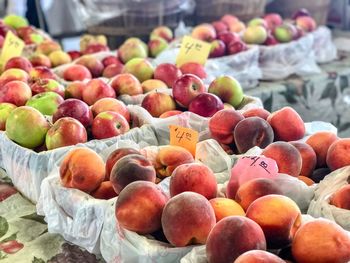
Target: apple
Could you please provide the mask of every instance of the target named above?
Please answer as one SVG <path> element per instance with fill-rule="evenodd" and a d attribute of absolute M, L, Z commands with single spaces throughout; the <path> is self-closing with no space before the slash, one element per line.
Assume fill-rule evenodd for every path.
<path fill-rule="evenodd" d="M 97 139 L 103 139 L 112 137 L 117 136 L 126 132 L 130 129 L 128 122 L 121 114 L 114 112 L 110 111 L 106 111 L 98 114 L 94 119 L 92 125 L 92 133 L 94 138 Z"/>
<path fill-rule="evenodd" d="M 0 48 L 2 48 L 4 43 L 5 38 L 1 35 L 0 36 Z"/>
<path fill-rule="evenodd" d="M 33 33 L 36 33 L 37 32 L 35 28 L 34 27 L 29 25 L 30 26 L 24 26 L 17 29 L 16 30 L 18 37 L 21 37 L 19 38 L 23 39 Z"/>
<path fill-rule="evenodd" d="M 163 113 L 168 111 L 175 110 L 176 108 L 176 104 L 173 98 L 169 95 L 164 93 L 156 92 L 151 92 L 146 95 L 143 100 L 141 104 L 141 106 L 147 110 L 153 117 L 158 117 L 163 114 Z"/>
<path fill-rule="evenodd" d="M 15 80 L 9 82 L 2 86 L 0 86 L 0 102 L 6 102 L 14 104 L 17 106 L 22 106 L 31 98 L 32 94 L 30 87 L 24 82 Z"/>
<path fill-rule="evenodd" d="M 219 34 L 223 32 L 227 32 L 229 29 L 228 25 L 221 21 L 215 21 L 211 23 L 212 25 L 215 29 L 217 34 Z"/>
<path fill-rule="evenodd" d="M 65 52 L 61 50 L 58 50 L 51 52 L 48 56 L 50 60 L 53 67 L 56 67 L 61 65 L 70 63 L 72 61 L 70 56 Z"/>
<path fill-rule="evenodd" d="M 192 100 L 197 96 L 202 93 L 204 93 L 206 89 L 201 79 L 196 76 L 192 74 L 185 74 L 178 78 L 174 84 L 172 89 L 173 91 L 173 97 L 178 104 L 182 107 L 186 107 L 187 108 Z"/>
<path fill-rule="evenodd" d="M 73 118 L 69 117 L 63 117 L 55 122 L 51 128 L 48 131 L 45 138 L 45 143 L 48 150 L 56 149 L 56 148 L 74 145 L 87 142 L 87 133 L 85 127 L 77 120 Z"/>
<path fill-rule="evenodd" d="M 71 117 L 81 122 L 84 127 L 88 127 L 92 124 L 93 116 L 92 112 L 89 107 L 86 103 L 80 100 L 76 99 L 67 99 L 59 105 L 57 110 L 53 115 L 52 120 L 54 124 L 58 119 L 65 117 Z"/>
<path fill-rule="evenodd" d="M 150 38 L 151 40 L 157 37 L 158 37 L 162 38 L 168 42 L 169 42 L 173 39 L 173 35 L 172 31 L 169 27 L 165 26 L 159 26 L 155 28 L 154 28 L 150 35 Z"/>
<path fill-rule="evenodd" d="M 106 67 L 110 65 L 117 64 L 122 64 L 120 60 L 115 56 L 114 55 L 110 55 L 106 57 L 102 60 L 102 62 L 105 68 Z"/>
<path fill-rule="evenodd" d="M 168 87 L 171 88 L 176 80 L 182 75 L 182 73 L 180 69 L 176 67 L 176 65 L 169 63 L 163 63 L 159 65 L 158 65 L 155 70 L 154 73 L 154 79 L 158 79 L 162 81 L 167 84 Z"/>
<path fill-rule="evenodd" d="M 43 78 L 44 79 L 36 79 L 30 86 L 31 89 L 34 95 L 37 94 L 50 91 L 55 92 L 61 96 L 62 97 L 64 97 L 65 91 L 65 89 L 63 85 L 62 85 L 58 82 L 56 80 Z"/>
<path fill-rule="evenodd" d="M 264 44 L 265 45 L 269 46 L 276 45 L 279 43 L 275 37 L 271 32 L 269 32 L 266 40 Z"/>
<path fill-rule="evenodd" d="M 148 47 L 143 45 L 143 43 L 141 40 L 137 40 L 135 39 L 134 41 L 124 42 L 124 44 L 119 47 L 118 52 L 120 58 L 123 63 L 127 63 L 130 60 L 134 58 L 146 58 L 148 54 Z"/>
<path fill-rule="evenodd" d="M 67 81 L 82 81 L 86 79 L 92 79 L 92 76 L 89 70 L 89 69 L 82 65 L 76 64 L 75 64 L 68 66 L 63 72 L 63 78 Z"/>
<path fill-rule="evenodd" d="M 5 65 L 5 70 L 12 68 L 16 68 L 21 69 L 29 73 L 32 68 L 32 64 L 31 63 L 27 58 L 23 57 L 13 57 L 9 59 Z"/>
<path fill-rule="evenodd" d="M 229 28 L 230 32 L 239 33 L 243 32 L 246 28 L 245 24 L 243 22 L 239 21 L 238 22 L 230 25 Z"/>
<path fill-rule="evenodd" d="M 84 56 L 86 54 L 91 54 L 104 51 L 109 51 L 109 50 L 108 46 L 107 46 L 103 44 L 97 43 L 92 43 L 94 44 L 89 44 L 83 52 Z"/>
<path fill-rule="evenodd" d="M 240 105 L 243 100 L 243 92 L 242 88 L 240 84 L 237 80 L 232 77 L 228 76 L 221 76 L 213 80 L 209 86 L 208 92 L 217 95 L 224 103 L 228 103 L 232 105 L 232 106 L 236 108 Z"/>
<path fill-rule="evenodd" d="M 191 74 L 195 75 L 201 79 L 205 79 L 207 76 L 204 66 L 198 63 L 194 62 L 188 62 L 182 65 L 181 64 L 180 71 L 184 74 Z"/>
<path fill-rule="evenodd" d="M 227 52 L 229 55 L 236 54 L 240 52 L 245 51 L 249 48 L 248 47 L 243 41 L 239 40 L 230 42 L 227 48 Z"/>
<path fill-rule="evenodd" d="M 66 86 L 65 93 L 65 98 L 74 98 L 82 100 L 82 95 L 83 89 L 84 89 L 86 85 L 84 82 L 80 81 L 75 81 L 70 83 Z"/>
<path fill-rule="evenodd" d="M 152 39 L 148 42 L 148 46 L 150 53 L 151 57 L 156 57 L 163 51 L 167 48 L 168 48 L 168 42 L 164 39 L 160 37 L 156 37 Z"/>
<path fill-rule="evenodd" d="M 231 25 L 229 24 L 233 24 L 239 22 L 239 19 L 235 16 L 230 14 L 226 14 L 222 16 L 220 20 L 229 26 Z"/>
<path fill-rule="evenodd" d="M 52 52 L 62 50 L 60 44 L 52 40 L 45 40 L 45 41 L 39 44 L 36 48 L 35 53 L 39 54 L 43 54 L 49 56 Z"/>
<path fill-rule="evenodd" d="M 248 44 L 262 44 L 266 41 L 267 37 L 267 33 L 266 29 L 262 26 L 258 25 L 259 26 L 250 26 L 244 31 L 243 36 L 243 41 L 247 43 Z"/>
<path fill-rule="evenodd" d="M 191 34 L 192 37 L 203 41 L 210 42 L 216 39 L 217 35 L 216 34 L 215 28 L 210 24 L 204 23 L 206 24 L 201 24 L 194 27 Z"/>
<path fill-rule="evenodd" d="M 4 103 L 0 103 L 0 130 L 4 131 L 5 129 L 6 121 L 11 111 L 15 109 L 17 106 L 11 103 L 2 102 Z"/>
<path fill-rule="evenodd" d="M 273 36 L 275 37 L 278 42 L 282 43 L 286 43 L 292 41 L 294 38 L 295 31 L 294 33 L 295 27 L 290 24 L 283 24 L 281 25 L 276 27 L 273 32 Z"/>
<path fill-rule="evenodd" d="M 116 76 L 111 80 L 110 84 L 116 93 L 116 96 L 122 95 L 126 94 L 132 96 L 140 94 L 144 93 L 143 92 L 141 85 L 139 81 L 136 77 L 131 74 L 127 73 L 123 73 Z"/>
<path fill-rule="evenodd" d="M 296 26 L 300 27 L 301 28 L 306 32 L 310 32 L 314 31 L 317 27 L 316 21 L 311 17 L 309 16 L 300 16 L 296 18 Z"/>
<path fill-rule="evenodd" d="M 2 23 L 1 25 L 0 23 L 0 34 L 2 37 L 6 37 L 7 32 L 10 31 L 12 31 L 16 36 L 16 33 L 13 29 L 6 25 Z"/>
<path fill-rule="evenodd" d="M 268 28 L 268 25 L 266 21 L 262 18 L 254 18 L 250 20 L 247 25 L 248 27 L 261 26 L 265 28 Z"/>
<path fill-rule="evenodd" d="M 101 76 L 104 69 L 104 66 L 100 60 L 99 60 L 95 57 L 91 55 L 84 55 L 76 60 L 75 64 L 83 65 L 84 66 L 89 69 L 90 72 L 93 78 L 96 78 Z"/>
<path fill-rule="evenodd" d="M 74 50 L 72 51 L 68 51 L 67 53 L 70 57 L 73 62 L 75 60 L 82 56 L 82 53 L 80 51 Z"/>
<path fill-rule="evenodd" d="M 11 81 L 16 80 L 21 81 L 27 83 L 29 78 L 29 76 L 27 72 L 21 69 L 12 68 L 12 69 L 5 70 L 1 75 L 0 78 L 0 86 L 2 86 Z"/>
<path fill-rule="evenodd" d="M 7 119 L 6 124 L 6 133 L 9 139 L 10 139 L 22 146 L 28 148 L 32 149 L 39 146 L 43 144 L 45 139 L 46 134 L 49 128 L 49 124 L 43 115 L 37 110 L 31 107 L 25 106 L 21 106 L 11 111 Z"/>
<path fill-rule="evenodd" d="M 292 19 L 295 20 L 299 17 L 306 16 L 311 16 L 309 11 L 306 8 L 302 8 L 298 10 L 292 15 Z"/>
<path fill-rule="evenodd" d="M 37 79 L 51 79 L 56 80 L 57 78 L 55 74 L 54 74 L 50 68 L 43 66 L 37 66 L 32 69 L 29 74 L 32 81 L 34 81 Z"/>
<path fill-rule="evenodd" d="M 166 89 L 168 88 L 166 84 L 163 81 L 155 79 L 150 79 L 141 83 L 141 86 L 143 90 L 143 93 L 147 93 L 154 90 L 159 89 Z"/>
<path fill-rule="evenodd" d="M 212 58 L 224 56 L 226 52 L 226 47 L 224 42 L 220 40 L 215 40 L 211 42 L 211 45 L 209 57 Z"/>
<path fill-rule="evenodd" d="M 117 63 L 119 64 L 111 64 L 105 67 L 103 71 L 102 76 L 106 78 L 112 78 L 122 73 L 124 69 L 124 65 L 120 62 Z"/>
<path fill-rule="evenodd" d="M 153 66 L 147 59 L 141 58 L 134 58 L 130 60 L 124 65 L 123 73 L 129 73 L 133 75 L 141 82 L 152 78 L 153 76 L 154 70 Z"/>
<path fill-rule="evenodd" d="M 223 32 L 218 35 L 218 40 L 220 40 L 224 42 L 226 46 L 231 42 L 233 41 L 237 41 L 240 40 L 240 36 L 236 33 L 230 32 Z"/>
<path fill-rule="evenodd" d="M 191 102 L 188 107 L 189 111 L 197 114 L 204 117 L 209 117 L 213 116 L 216 112 L 223 109 L 224 107 L 223 103 L 220 99 L 220 98 L 213 94 L 209 93 L 202 93 L 195 97 Z"/>
<path fill-rule="evenodd" d="M 33 54 L 29 59 L 33 67 L 42 66 L 49 68 L 51 68 L 51 62 L 49 58 L 46 55 L 42 54 Z"/>
<path fill-rule="evenodd" d="M 91 108 L 93 115 L 93 116 L 97 116 L 99 113 L 107 111 L 111 111 L 116 112 L 120 114 L 129 122 L 130 122 L 130 114 L 126 105 L 122 101 L 112 98 L 103 98 L 95 102 Z"/>
<path fill-rule="evenodd" d="M 281 16 L 279 14 L 275 13 L 269 13 L 264 16 L 264 20 L 266 21 L 267 27 L 270 31 L 274 30 L 274 28 L 283 24 L 283 20 Z"/>
<path fill-rule="evenodd" d="M 58 107 L 64 100 L 60 95 L 54 92 L 44 92 L 42 93 L 36 94 L 36 95 L 32 97 L 27 101 L 26 106 L 29 106 L 34 108 L 41 112 L 42 114 L 47 115 L 53 115 L 56 111 Z"/>
<path fill-rule="evenodd" d="M 115 98 L 116 96 L 115 90 L 108 84 L 106 83 L 101 79 L 93 79 L 88 82 L 83 90 L 82 95 L 83 101 L 87 103 L 88 105 L 92 105 L 97 101 L 102 98 Z"/>

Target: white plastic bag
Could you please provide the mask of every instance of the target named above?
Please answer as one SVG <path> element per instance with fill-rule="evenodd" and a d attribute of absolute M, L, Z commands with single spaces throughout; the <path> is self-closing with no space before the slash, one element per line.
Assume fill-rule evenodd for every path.
<path fill-rule="evenodd" d="M 260 51 L 259 66 L 261 68 L 263 76 L 262 80 L 272 80 L 283 79 L 293 74 L 296 74 L 302 76 L 319 73 L 321 72 L 316 62 L 315 54 L 313 50 L 314 41 L 314 37 L 311 33 L 295 41 L 289 43 L 274 45 L 276 46 L 259 46 Z"/>
<path fill-rule="evenodd" d="M 318 27 L 315 31 L 311 33 L 314 37 L 314 39 L 313 50 L 314 50 L 317 63 L 327 63 L 332 61 L 336 59 L 337 57 L 337 49 L 335 45 L 332 40 L 332 34 L 331 30 L 327 27 L 323 26 Z"/>
<path fill-rule="evenodd" d="M 350 211 L 348 210 L 339 208 L 329 204 L 330 198 L 339 188 L 345 185 L 350 184 L 348 182 L 350 175 L 350 166 L 348 166 L 337 170 L 333 172 L 328 175 L 319 183 L 315 192 L 315 195 L 309 206 L 308 213 L 309 214 L 315 217 L 323 217 L 334 221 L 345 229 L 350 231 Z"/>

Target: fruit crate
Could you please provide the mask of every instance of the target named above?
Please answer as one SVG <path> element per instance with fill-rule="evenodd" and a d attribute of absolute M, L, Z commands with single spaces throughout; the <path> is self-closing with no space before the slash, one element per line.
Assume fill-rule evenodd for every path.
<path fill-rule="evenodd" d="M 227 14 L 231 14 L 237 16 L 240 20 L 247 21 L 255 17 L 259 17 L 263 15 L 265 11 L 266 0 L 247 0 L 243 1 L 239 0 L 215 0 L 211 1 L 203 0 L 196 0 L 195 17 L 197 24 L 201 23 L 210 22 L 220 19 L 223 15 Z"/>
<path fill-rule="evenodd" d="M 325 25 L 327 22 L 329 8 L 331 1 L 329 0 L 306 1 L 300 0 L 296 0 L 292 1 L 288 0 L 276 0 L 271 3 L 267 5 L 266 12 L 276 12 L 282 15 L 282 17 L 291 17 L 293 14 L 295 12 L 302 8 L 306 8 L 314 18 L 318 25 Z"/>

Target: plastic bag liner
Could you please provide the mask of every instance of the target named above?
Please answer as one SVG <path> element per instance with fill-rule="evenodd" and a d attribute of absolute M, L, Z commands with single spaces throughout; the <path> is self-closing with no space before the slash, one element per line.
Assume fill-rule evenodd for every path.
<path fill-rule="evenodd" d="M 259 66 L 262 70 L 263 80 L 272 80 L 283 79 L 293 74 L 303 76 L 320 73 L 321 71 L 316 62 L 315 53 L 313 49 L 314 41 L 314 34 L 307 34 L 307 35 L 295 41 L 289 43 L 274 45 L 276 46 L 259 46 L 260 51 Z"/>
<path fill-rule="evenodd" d="M 231 76 L 237 79 L 242 85 L 243 89 L 247 89 L 255 87 L 258 83 L 258 79 L 262 78 L 262 73 L 259 67 L 259 48 L 256 46 L 250 46 L 248 50 L 237 54 L 225 56 L 218 58 L 212 58 L 208 59 L 205 65 L 205 70 L 207 74 L 207 78 L 204 80 L 205 84 L 209 85 L 211 81 L 220 76 L 225 75 Z M 164 51 L 157 56 L 153 61 L 153 65 L 158 65 L 164 63 L 170 63 L 175 64 L 177 55 L 178 55 L 180 49 L 172 45 L 170 48 Z"/>
<path fill-rule="evenodd" d="M 333 205 L 330 205 L 330 197 L 339 189 L 344 186 L 349 184 L 350 172 L 350 166 L 345 167 L 335 171 L 326 176 L 318 185 L 313 199 L 310 204 L 308 211 L 308 214 L 315 217 L 323 217 L 334 221 L 346 230 L 350 231 L 350 211 L 346 209 L 339 208 Z"/>
<path fill-rule="evenodd" d="M 198 246 L 194 248 L 187 254 L 181 259 L 180 263 L 207 263 L 206 248 L 205 244 L 201 246 Z M 302 214 L 302 220 L 301 224 L 303 224 L 314 220 L 316 218 L 310 217 L 312 216 Z M 269 251 L 272 253 L 274 253 L 274 251 Z"/>
<path fill-rule="evenodd" d="M 53 168 L 55 163 L 70 150 L 74 146 L 64 147 L 53 150 L 37 153 L 32 150 L 22 147 L 9 139 L 5 133 L 0 133 L 1 152 L 3 167 L 7 172 L 15 186 L 22 194 L 36 204 L 40 193 L 40 185 L 43 179 L 50 173 Z M 131 114 L 133 126 L 140 126 L 146 124 L 152 124 L 156 125 L 159 134 L 162 134 L 161 139 L 164 140 L 163 136 L 167 136 L 168 132 L 167 124 L 175 124 L 187 127 L 193 122 L 192 126 L 200 132 L 200 138 L 206 138 L 208 131 L 207 125 L 208 119 L 204 118 L 192 113 L 187 112 L 182 114 L 164 119 L 153 118 L 146 110 L 138 106 L 131 106 L 127 106 Z M 92 149 L 98 153 L 112 145 L 121 139 L 132 139 L 136 142 L 145 141 L 154 141 L 154 137 L 148 137 L 151 133 L 147 133 L 146 129 L 133 128 L 126 134 L 102 140 L 93 140 L 83 144 L 79 144 L 75 146 L 83 146 Z"/>
<path fill-rule="evenodd" d="M 314 37 L 314 40 L 313 49 L 315 53 L 316 61 L 318 63 L 327 63 L 332 61 L 336 59 L 337 57 L 337 49 L 335 45 L 332 40 L 332 34 L 331 30 L 327 27 L 323 26 L 320 26 L 320 27 L 316 29 L 317 30 L 311 33 Z"/>

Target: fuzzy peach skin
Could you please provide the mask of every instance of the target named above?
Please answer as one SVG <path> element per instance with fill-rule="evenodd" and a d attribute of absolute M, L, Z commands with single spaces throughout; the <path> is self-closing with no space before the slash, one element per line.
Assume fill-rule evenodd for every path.
<path fill-rule="evenodd" d="M 250 250 L 240 255 L 233 263 L 285 263 L 287 262 L 277 256 L 269 252 L 261 250 Z"/>
<path fill-rule="evenodd" d="M 98 188 L 93 192 L 91 194 L 94 198 L 108 200 L 117 196 L 117 193 L 115 192 L 113 187 L 110 181 L 103 181 Z"/>
<path fill-rule="evenodd" d="M 209 233 L 216 223 L 215 214 L 208 200 L 202 195 L 192 192 L 183 192 L 171 198 L 164 208 L 161 220 L 164 234 L 167 240 L 173 245 L 177 247 L 182 247 L 194 244 L 205 244 Z"/>
<path fill-rule="evenodd" d="M 262 155 L 275 160 L 279 169 L 279 173 L 283 173 L 288 174 L 295 177 L 299 175 L 302 167 L 302 158 L 299 152 L 294 146 L 289 143 L 281 141 L 273 143 L 269 145 L 263 150 Z"/>
<path fill-rule="evenodd" d="M 91 150 L 87 148 L 76 148 L 69 152 L 64 158 L 60 166 L 60 176 L 62 185 L 69 188 L 75 188 L 85 192 L 89 193 L 93 191 L 98 188 L 104 179 L 105 175 L 105 165 L 102 159 L 98 154 Z"/>
<path fill-rule="evenodd" d="M 177 146 L 168 145 L 160 148 L 156 158 L 156 163 L 154 166 L 156 170 L 157 174 L 158 177 L 163 178 L 167 177 L 171 175 L 175 169 L 177 167 L 182 164 L 190 163 L 194 162 L 193 156 L 192 155 L 189 151 L 184 148 Z"/>
<path fill-rule="evenodd" d="M 295 234 L 292 245 L 292 253 L 296 262 L 311 263 L 344 263 L 350 261 L 350 234 L 334 222 L 320 218 L 303 224 Z"/>
<path fill-rule="evenodd" d="M 171 197 L 186 191 L 190 191 L 198 193 L 209 199 L 215 198 L 217 194 L 217 183 L 216 178 L 213 172 L 210 168 L 203 164 L 199 163 L 190 163 L 188 164 L 183 164 L 177 167 L 173 172 L 170 179 L 169 188 Z"/>
<path fill-rule="evenodd" d="M 245 118 L 252 117 L 259 117 L 265 119 L 263 120 L 267 120 L 267 119 L 271 113 L 268 111 L 262 108 L 251 108 L 253 109 L 249 109 L 243 112 L 242 114 Z"/>
<path fill-rule="evenodd" d="M 158 230 L 161 228 L 161 219 L 163 210 L 169 198 L 158 185 L 147 181 L 135 181 L 126 186 L 120 193 L 115 204 L 115 215 L 118 222 L 121 226 L 131 231 L 134 231 L 140 234 L 149 234 Z"/>
<path fill-rule="evenodd" d="M 340 139 L 331 144 L 329 148 L 327 153 L 326 162 L 329 168 L 333 171 L 343 167 L 346 166 L 350 165 L 350 156 L 349 152 L 350 148 L 350 138 L 343 138 L 345 139 Z"/>
<path fill-rule="evenodd" d="M 259 250 L 266 250 L 266 242 L 263 231 L 259 225 L 252 220 L 248 218 L 240 216 L 229 216 L 217 223 L 210 233 L 206 245 L 206 252 L 208 263 L 232 263 L 238 257 L 246 251 L 258 249 Z"/>
<path fill-rule="evenodd" d="M 297 204 L 291 199 L 285 196 L 272 194 L 261 197 L 255 200 L 248 208 L 245 215 L 260 225 L 265 235 L 268 248 L 275 249 L 285 247 L 291 243 L 295 232 L 301 225 L 301 212 Z"/>
<path fill-rule="evenodd" d="M 291 107 L 285 107 L 272 113 L 271 113 L 267 119 L 274 131 L 276 140 L 287 141 L 291 141 L 298 140 L 304 137 L 305 133 L 305 126 L 303 121 L 299 114 Z"/>
<path fill-rule="evenodd" d="M 302 167 L 300 172 L 300 176 L 301 175 L 308 177 L 311 176 L 316 166 L 317 162 L 317 157 L 315 152 L 311 146 L 306 143 L 297 141 L 295 142 L 289 142 L 300 152 L 302 159 Z"/>
<path fill-rule="evenodd" d="M 245 216 L 245 213 L 242 207 L 235 201 L 228 198 L 218 197 L 210 200 L 209 201 L 214 210 L 215 216 L 216 218 L 216 222 L 218 222 L 224 218 L 228 217 L 229 216 Z"/>
<path fill-rule="evenodd" d="M 333 193 L 330 199 L 330 204 L 335 206 L 339 208 L 350 210 L 350 186 L 349 184 L 343 186 Z"/>
<path fill-rule="evenodd" d="M 315 133 L 309 137 L 306 141 L 306 143 L 312 147 L 316 154 L 317 159 L 317 163 L 316 167 L 318 168 L 325 167 L 326 165 L 326 159 L 328 150 L 332 143 L 338 140 L 339 139 L 336 134 L 326 131 L 321 131 L 323 132 L 319 132 Z"/>

